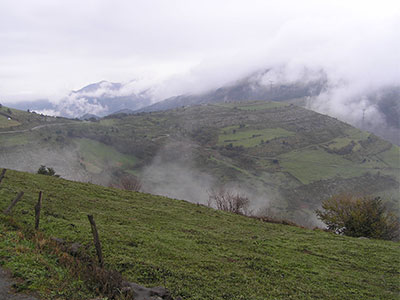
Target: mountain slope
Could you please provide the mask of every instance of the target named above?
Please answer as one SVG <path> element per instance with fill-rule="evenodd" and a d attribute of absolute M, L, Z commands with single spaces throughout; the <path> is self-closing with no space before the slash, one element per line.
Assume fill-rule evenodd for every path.
<path fill-rule="evenodd" d="M 181 95 L 169 98 L 138 110 L 138 112 L 146 112 L 171 109 L 183 106 L 197 105 L 209 103 L 211 104 L 229 102 L 236 102 L 249 100 L 284 101 L 304 98 L 309 97 L 317 96 L 326 88 L 327 82 L 326 75 L 322 73 L 316 74 L 309 78 L 311 74 L 305 73 L 303 76 L 292 81 L 288 81 L 275 78 L 277 76 L 270 77 L 269 74 L 274 72 L 274 70 L 263 70 L 252 74 L 232 83 L 200 94 L 186 95 Z"/>
<path fill-rule="evenodd" d="M 332 83 L 323 71 L 312 71 L 305 69 L 299 74 L 292 74 L 284 69 L 277 68 L 259 71 L 231 83 L 201 93 L 178 95 L 139 109 L 138 112 L 147 112 L 172 109 L 184 106 L 230 102 L 236 102 L 253 100 L 276 101 L 283 101 L 293 103 L 319 112 L 323 112 L 331 116 L 335 116 L 342 120 L 350 123 L 360 129 L 369 131 L 400 146 L 399 126 L 400 114 L 400 88 L 396 86 L 386 86 L 370 90 L 365 90 L 355 93 L 343 82 Z M 367 111 L 367 117 L 364 116 Z"/>
<path fill-rule="evenodd" d="M 141 179 L 144 191 L 207 204 L 209 190 L 223 185 L 246 194 L 250 199 L 253 212 L 273 213 L 309 226 L 315 225 L 314 210 L 320 206 L 321 201 L 334 194 L 346 192 L 383 196 L 392 210 L 398 211 L 399 165 L 399 148 L 369 133 L 360 131 L 338 120 L 292 105 L 273 102 L 244 102 L 201 106 L 135 115 L 114 115 L 96 122 L 74 122 L 61 128 L 49 127 L 30 133 L 20 133 L 13 135 L 0 135 L 1 146 L 0 163 L 6 167 L 35 172 L 41 164 L 54 167 L 61 176 L 75 180 L 90 181 L 106 185 L 118 182 L 121 177 L 135 175 Z"/>
<path fill-rule="evenodd" d="M 335 81 L 322 70 L 313 70 L 306 68 L 290 71 L 286 65 L 269 69 L 263 69 L 229 83 L 200 92 L 190 92 L 183 94 L 176 93 L 173 97 L 162 99 L 162 95 L 170 95 L 172 91 L 167 88 L 171 83 L 159 83 L 143 80 L 135 80 L 124 83 L 117 83 L 102 81 L 88 85 L 76 91 L 72 91 L 57 104 L 44 100 L 21 102 L 12 104 L 14 108 L 35 110 L 46 114 L 59 115 L 76 118 L 88 113 L 102 116 L 118 113 L 146 112 L 164 110 L 193 105 L 222 103 L 226 102 L 259 100 L 270 101 L 285 101 L 336 117 L 353 125 L 360 129 L 369 131 L 393 143 L 400 145 L 399 127 L 400 113 L 399 105 L 400 101 L 400 88 L 396 86 L 385 86 L 365 89 L 351 88 L 351 83 L 340 80 Z M 190 87 L 184 88 L 190 91 Z"/>
<path fill-rule="evenodd" d="M 24 197 L 15 207 L 12 216 L 14 226 L 27 230 L 33 226 L 34 220 L 33 207 L 36 203 L 38 190 L 43 191 L 41 230 L 46 237 L 53 236 L 72 242 L 79 242 L 94 255 L 90 227 L 86 214 L 93 214 L 97 223 L 107 268 L 117 268 L 129 280 L 151 286 L 159 285 L 166 286 L 174 295 L 187 299 L 311 299 L 397 299 L 399 291 L 398 281 L 400 258 L 398 245 L 392 242 L 344 237 L 317 230 L 308 230 L 300 228 L 262 222 L 258 220 L 211 209 L 203 206 L 147 194 L 123 191 L 82 183 L 73 182 L 47 176 L 8 171 L 0 189 L 0 209 L 4 209 L 20 190 L 26 191 Z M 51 263 L 46 263 L 47 272 L 40 272 L 42 265 L 27 259 L 32 265 L 21 272 L 22 264 L 12 263 L 22 259 L 29 248 L 21 235 L 14 234 L 14 242 L 19 239 L 25 246 L 15 249 L 10 241 L 4 244 L 9 255 L 0 255 L 1 263 L 12 268 L 15 273 L 27 280 L 26 288 L 41 289 L 42 293 L 52 293 L 42 287 L 52 282 L 48 274 L 61 274 L 61 269 Z M 74 299 L 79 299 L 79 295 L 63 295 L 60 290 L 56 297 Z M 2 224 L 7 220 L 2 217 Z"/>
<path fill-rule="evenodd" d="M 14 130 L 18 131 L 27 130 L 37 127 L 52 126 L 57 124 L 61 124 L 72 123 L 73 121 L 69 119 L 65 118 L 58 117 L 46 116 L 42 114 L 38 114 L 33 112 L 22 111 L 17 109 L 13 109 L 5 106 L 0 106 L 0 132 L 14 131 Z"/>

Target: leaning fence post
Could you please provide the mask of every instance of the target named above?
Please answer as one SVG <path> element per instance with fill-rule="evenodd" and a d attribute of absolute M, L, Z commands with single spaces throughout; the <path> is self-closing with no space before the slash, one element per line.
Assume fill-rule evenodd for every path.
<path fill-rule="evenodd" d="M 12 209 L 20 199 L 21 199 L 24 194 L 25 193 L 21 191 L 17 196 L 11 203 L 7 208 L 8 209 L 5 209 L 3 213 L 6 215 L 8 215 Z"/>
<path fill-rule="evenodd" d="M 101 268 L 103 268 L 104 264 L 102 253 L 101 245 L 100 242 L 97 229 L 96 224 L 94 220 L 93 215 L 87 215 L 90 223 L 91 224 L 91 228 L 94 240 L 94 243 L 99 262 Z"/>
<path fill-rule="evenodd" d="M 42 191 L 40 191 L 38 201 L 34 208 L 35 210 L 35 230 L 37 230 L 39 229 L 40 215 L 42 200 Z"/>
<path fill-rule="evenodd" d="M 5 174 L 7 170 L 8 169 L 4 168 L 1 173 L 0 176 L 0 185 L 2 181 L 5 176 Z"/>

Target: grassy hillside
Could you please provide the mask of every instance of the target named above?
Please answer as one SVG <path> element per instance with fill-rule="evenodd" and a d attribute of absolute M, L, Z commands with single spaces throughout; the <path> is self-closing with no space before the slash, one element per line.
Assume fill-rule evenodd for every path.
<path fill-rule="evenodd" d="M 1 105 L 0 110 L 0 131 L 21 130 L 34 128 L 35 126 L 46 125 L 61 123 L 69 123 L 74 121 L 65 118 L 44 116 L 36 113 L 27 112 L 16 109 L 9 108 Z"/>
<path fill-rule="evenodd" d="M 23 238 L 23 234 L 7 223 L 19 224 L 23 231 L 33 226 L 34 218 L 33 207 L 37 200 L 38 190 L 44 192 L 41 225 L 44 236 L 52 236 L 83 244 L 94 256 L 90 227 L 86 215 L 93 214 L 98 227 L 107 267 L 118 269 L 127 279 L 149 286 L 161 285 L 167 287 L 175 296 L 180 296 L 184 299 L 378 299 L 399 299 L 400 252 L 398 243 L 385 241 L 350 238 L 320 231 L 269 223 L 204 207 L 186 202 L 148 194 L 124 191 L 83 183 L 67 181 L 63 179 L 12 171 L 8 171 L 0 187 L 0 210 L 5 209 L 20 190 L 24 191 L 25 195 L 15 208 L 11 217 L 1 217 L 2 233 L 0 237 L 0 262 L 27 281 L 19 287 L 37 290 L 47 299 L 80 299 L 90 295 L 79 278 L 72 278 L 64 268 L 58 266 L 56 258 Z"/>
<path fill-rule="evenodd" d="M 251 198 L 254 210 L 263 209 L 268 206 L 276 212 L 303 224 L 307 224 L 322 201 L 333 194 L 345 192 L 374 194 L 383 196 L 393 210 L 399 210 L 400 151 L 398 147 L 367 132 L 363 132 L 335 119 L 286 103 L 248 101 L 241 103 L 223 103 L 182 108 L 162 112 L 144 113 L 133 115 L 114 115 L 96 122 L 85 122 L 71 121 L 61 126 L 46 126 L 30 132 L 0 135 L 0 162 L 3 166 L 34 172 L 42 164 L 54 167 L 61 176 L 74 180 L 89 181 L 105 185 L 116 181 L 125 173 L 135 174 L 143 181 L 144 190 L 203 203 L 207 202 L 207 190 L 219 185 L 226 184 L 239 187 Z"/>

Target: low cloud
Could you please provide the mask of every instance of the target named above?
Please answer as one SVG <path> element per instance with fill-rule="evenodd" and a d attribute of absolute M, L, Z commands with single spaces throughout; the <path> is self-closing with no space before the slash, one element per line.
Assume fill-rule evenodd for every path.
<path fill-rule="evenodd" d="M 140 79 L 132 80 L 127 82 L 119 83 L 114 83 L 106 81 L 102 81 L 91 85 L 81 89 L 82 90 L 72 92 L 69 97 L 90 98 L 99 98 L 104 97 L 109 98 L 113 98 L 137 95 L 148 92 L 153 88 L 156 83 L 156 79 L 146 78 L 142 78 Z"/>
<path fill-rule="evenodd" d="M 247 213 L 254 215 L 268 217 L 277 220 L 288 220 L 307 227 L 324 226 L 317 220 L 313 211 L 298 210 L 290 213 L 281 208 L 280 201 L 283 201 L 277 190 L 269 190 L 264 185 L 263 188 L 258 187 L 254 180 L 244 182 L 234 181 L 221 183 L 219 179 L 212 175 L 200 170 L 199 166 L 195 165 L 194 145 L 189 142 L 178 142 L 173 144 L 167 144 L 154 159 L 152 163 L 144 170 L 140 176 L 142 187 L 141 191 L 153 194 L 166 196 L 172 198 L 185 200 L 193 203 L 207 205 L 216 208 L 216 204 L 208 200 L 213 191 L 217 191 L 222 188 L 234 195 L 239 194 L 249 199 L 250 201 Z"/>
<path fill-rule="evenodd" d="M 92 3 L 82 3 L 74 0 L 60 1 L 55 6 L 50 0 L 23 1 L 23 5 L 14 1 L 6 0 L 0 4 L 1 50 L 0 92 L 7 98 L 30 100 L 34 97 L 55 94 L 104 79 L 120 82 L 128 82 L 134 78 L 143 78 L 145 74 L 154 74 L 151 86 L 156 85 L 164 75 L 176 75 L 171 86 L 167 84 L 156 92 L 161 99 L 172 95 L 205 90 L 236 79 L 251 71 L 283 64 L 312 68 L 323 68 L 332 79 L 342 78 L 350 82 L 361 81 L 370 85 L 380 85 L 399 80 L 399 45 L 398 32 L 400 16 L 400 5 L 398 1 L 386 0 L 379 1 L 335 0 L 321 1 L 307 0 L 302 1 L 286 0 L 271 3 L 259 0 L 219 2 L 205 0 L 201 2 L 172 0 L 167 3 L 158 0 L 147 3 L 124 1 L 116 5 L 103 1 Z"/>
<path fill-rule="evenodd" d="M 168 144 L 167 143 L 155 158 L 150 166 L 146 167 L 141 176 L 143 184 L 143 191 L 166 196 L 178 199 L 183 199 L 195 203 L 206 204 L 208 199 L 208 193 L 212 188 L 216 181 L 214 177 L 206 173 L 199 171 L 194 164 L 193 155 L 193 144 L 184 142 Z"/>
<path fill-rule="evenodd" d="M 71 95 L 56 104 L 56 109 L 59 113 L 61 115 L 69 117 L 74 117 L 81 116 L 87 113 L 97 115 L 101 115 L 109 110 L 108 109 L 107 105 L 103 105 L 99 103 L 95 100 L 89 101 L 89 99 L 75 95 Z"/>
<path fill-rule="evenodd" d="M 43 165 L 54 168 L 57 174 L 64 178 L 76 181 L 88 181 L 90 178 L 89 174 L 79 165 L 78 154 L 74 147 L 51 149 L 47 149 L 37 146 L 32 145 L 29 148 L 17 147 L 12 151 L 5 152 L 0 153 L 0 163 L 1 167 L 28 172 L 36 173 L 40 166 Z"/>
<path fill-rule="evenodd" d="M 143 184 L 143 191 L 151 193 L 189 201 L 193 203 L 208 204 L 209 196 L 211 192 L 223 187 L 233 193 L 237 193 L 248 197 L 250 201 L 250 211 L 255 212 L 262 208 L 269 206 L 273 200 L 267 195 L 265 189 L 262 193 L 256 188 L 245 182 L 222 182 L 214 176 L 201 170 L 195 163 L 195 157 L 196 145 L 186 141 L 166 144 L 160 151 L 153 161 L 142 173 L 140 177 Z"/>

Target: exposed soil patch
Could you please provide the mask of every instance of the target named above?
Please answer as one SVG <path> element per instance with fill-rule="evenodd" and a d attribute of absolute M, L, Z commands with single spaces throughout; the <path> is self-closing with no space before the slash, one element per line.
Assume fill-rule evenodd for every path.
<path fill-rule="evenodd" d="M 0 299 L 5 300 L 39 300 L 38 298 L 31 296 L 23 294 L 15 293 L 13 290 L 13 285 L 15 282 L 11 277 L 9 273 L 5 270 L 0 268 Z"/>

